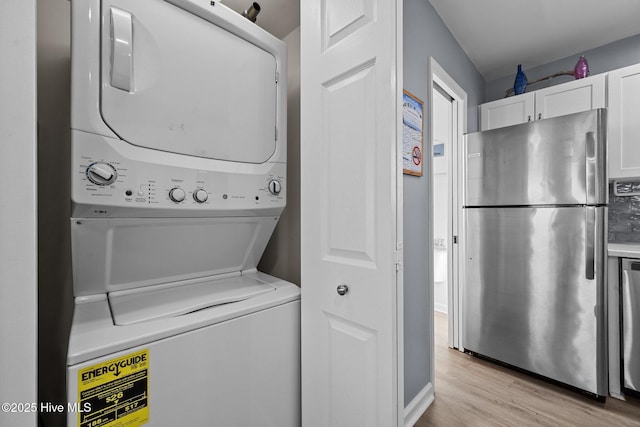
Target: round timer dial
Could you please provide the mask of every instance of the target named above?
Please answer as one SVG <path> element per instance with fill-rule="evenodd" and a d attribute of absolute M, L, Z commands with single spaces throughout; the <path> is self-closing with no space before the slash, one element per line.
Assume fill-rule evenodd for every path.
<path fill-rule="evenodd" d="M 176 187 L 172 189 L 171 189 L 169 193 L 169 198 L 174 202 L 178 203 L 183 202 L 186 196 L 186 193 L 182 188 Z"/>
<path fill-rule="evenodd" d="M 111 164 L 103 162 L 95 162 L 88 166 L 86 170 L 86 175 L 89 180 L 93 183 L 100 186 L 104 186 L 109 185 L 115 182 L 117 178 L 117 171 Z"/>
<path fill-rule="evenodd" d="M 277 180 L 274 179 L 269 182 L 268 187 L 270 193 L 274 195 L 278 195 L 281 191 L 281 183 Z"/>
<path fill-rule="evenodd" d="M 208 195 L 207 191 L 201 188 L 194 191 L 193 196 L 195 201 L 199 203 L 203 203 L 207 201 L 208 199 Z"/>

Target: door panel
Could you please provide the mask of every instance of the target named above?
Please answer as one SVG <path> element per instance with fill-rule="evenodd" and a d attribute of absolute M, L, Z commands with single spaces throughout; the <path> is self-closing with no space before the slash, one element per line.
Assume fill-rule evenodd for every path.
<path fill-rule="evenodd" d="M 606 130 L 602 109 L 472 134 L 468 136 L 466 156 L 467 170 L 466 178 L 467 182 L 466 206 L 520 205 L 539 204 L 581 204 L 607 203 L 605 179 L 593 181 L 596 176 L 603 176 L 606 160 Z M 590 179 L 586 179 L 588 171 Z"/>
<path fill-rule="evenodd" d="M 164 1 L 150 0 L 139 2 L 112 0 L 103 2 L 101 113 L 106 123 L 118 136 L 131 144 L 171 152 L 215 159 L 255 163 L 263 163 L 275 152 L 276 106 L 276 60 L 273 55 L 213 24 Z M 132 56 L 127 61 L 122 44 L 127 44 Z"/>
<path fill-rule="evenodd" d="M 638 141 L 640 137 L 640 121 L 637 114 L 640 109 L 640 64 L 630 66 L 612 71 L 608 74 L 608 92 L 609 132 L 609 153 L 610 157 L 609 178 L 635 177 L 640 176 L 640 145 Z"/>
<path fill-rule="evenodd" d="M 379 344 L 376 331 L 337 316 L 326 314 L 328 340 L 327 353 L 326 357 L 329 362 L 330 382 L 329 386 L 330 396 L 328 411 L 331 415 L 330 426 L 354 426 L 353 421 L 357 421 L 361 425 L 376 425 L 377 413 L 368 409 L 378 407 L 378 394 L 376 388 L 379 379 L 378 368 L 377 348 Z"/>
<path fill-rule="evenodd" d="M 605 93 L 606 89 L 605 74 L 597 75 L 538 90 L 534 92 L 535 96 L 536 119 L 542 119 L 561 116 L 606 107 Z"/>
<path fill-rule="evenodd" d="M 526 93 L 520 95 L 502 99 L 480 105 L 479 109 L 480 113 L 480 131 L 493 129 L 529 122 L 534 120 L 534 95 L 530 93 Z"/>
<path fill-rule="evenodd" d="M 136 347 L 68 367 L 67 376 L 68 402 L 79 402 L 79 371 L 144 350 L 148 351 L 147 395 L 145 400 L 149 423 L 126 424 L 122 421 L 108 424 L 122 426 L 164 427 L 168 426 L 205 427 L 300 427 L 299 341 L 300 331 L 299 321 L 300 307 L 298 300 L 212 325 L 151 342 L 141 347 Z M 80 427 L 79 419 L 86 418 L 95 422 L 97 413 L 79 413 L 68 411 L 66 427 Z M 112 415 L 115 408 L 124 409 L 122 404 L 109 404 L 101 415 Z M 129 387 L 124 390 L 127 396 L 135 395 Z M 92 425 L 86 421 L 81 426 Z"/>
<path fill-rule="evenodd" d="M 323 33 L 322 35 L 324 50 L 336 44 L 346 37 L 356 32 L 366 25 L 376 20 L 375 14 L 376 0 L 370 0 L 351 1 L 337 0 L 325 0 L 323 7 Z"/>
<path fill-rule="evenodd" d="M 622 259 L 622 273 L 621 296 L 622 317 L 623 383 L 624 387 L 633 390 L 640 392 L 640 365 L 638 362 L 640 355 L 640 263 L 632 259 Z"/>
<path fill-rule="evenodd" d="M 515 208 L 465 209 L 467 234 L 463 345 L 466 349 L 598 394 L 606 394 L 606 365 L 604 331 L 604 256 L 601 249 L 607 208 L 566 207 L 562 208 Z M 592 235 L 598 248 L 594 250 L 595 269 L 589 265 L 591 243 L 586 244 Z M 595 224 L 588 224 L 589 209 L 595 210 Z M 589 279 L 589 270 L 595 270 L 594 279 Z"/>
<path fill-rule="evenodd" d="M 75 297 L 118 291 L 251 269 L 256 267 L 276 224 L 272 217 L 242 218 L 143 218 L 139 219 L 125 218 L 71 220 L 71 232 L 73 257 L 75 264 L 74 275 Z"/>
<path fill-rule="evenodd" d="M 375 263 L 376 234 L 375 225 L 375 187 L 377 178 L 374 166 L 376 158 L 375 146 L 369 143 L 375 139 L 375 71 L 374 64 L 370 63 L 348 72 L 323 85 L 322 96 L 322 135 L 325 142 L 322 146 L 322 160 L 327 172 L 323 176 L 321 194 L 323 201 L 323 223 L 332 225 L 323 229 L 323 254 L 325 258 L 332 258 L 335 262 L 365 264 L 372 268 L 376 268 Z M 354 110 L 354 100 L 358 100 L 362 103 Z"/>
<path fill-rule="evenodd" d="M 301 4 L 301 124 L 302 128 L 301 161 L 302 304 L 303 426 L 396 426 L 403 415 L 398 372 L 398 324 L 397 309 L 399 290 L 397 241 L 402 232 L 397 202 L 401 189 L 400 146 L 400 128 L 401 84 L 398 71 L 398 36 L 401 14 L 397 3 L 379 0 L 325 0 L 321 2 L 304 0 Z M 345 285 L 349 290 L 341 296 L 337 291 L 339 285 Z"/>

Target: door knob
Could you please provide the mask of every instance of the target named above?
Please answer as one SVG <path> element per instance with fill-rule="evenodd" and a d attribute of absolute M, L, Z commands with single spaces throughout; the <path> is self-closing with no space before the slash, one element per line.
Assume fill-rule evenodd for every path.
<path fill-rule="evenodd" d="M 348 286 L 343 284 L 342 284 L 337 287 L 337 293 L 341 296 L 343 296 L 348 293 Z"/>

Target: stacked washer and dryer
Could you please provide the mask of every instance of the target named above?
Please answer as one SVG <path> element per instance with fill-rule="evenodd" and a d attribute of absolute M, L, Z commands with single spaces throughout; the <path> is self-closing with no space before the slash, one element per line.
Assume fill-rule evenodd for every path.
<path fill-rule="evenodd" d="M 83 426 L 296 426 L 300 424 L 300 299 L 298 286 L 259 272 L 256 268 L 286 201 L 286 45 L 221 3 L 205 0 L 73 0 L 72 5 L 72 253 L 75 306 L 68 352 L 68 426 Z"/>

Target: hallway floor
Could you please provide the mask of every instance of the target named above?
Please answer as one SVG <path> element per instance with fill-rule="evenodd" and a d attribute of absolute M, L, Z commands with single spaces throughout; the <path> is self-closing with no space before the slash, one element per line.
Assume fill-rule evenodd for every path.
<path fill-rule="evenodd" d="M 435 401 L 414 426 L 419 427 L 434 426 L 438 427 L 513 426 L 578 426 L 582 427 L 625 426 L 640 426 L 640 399 L 627 398 L 627 402 L 608 397 L 605 403 L 598 402 L 578 393 L 496 364 L 447 348 L 447 315 L 435 312 Z"/>

